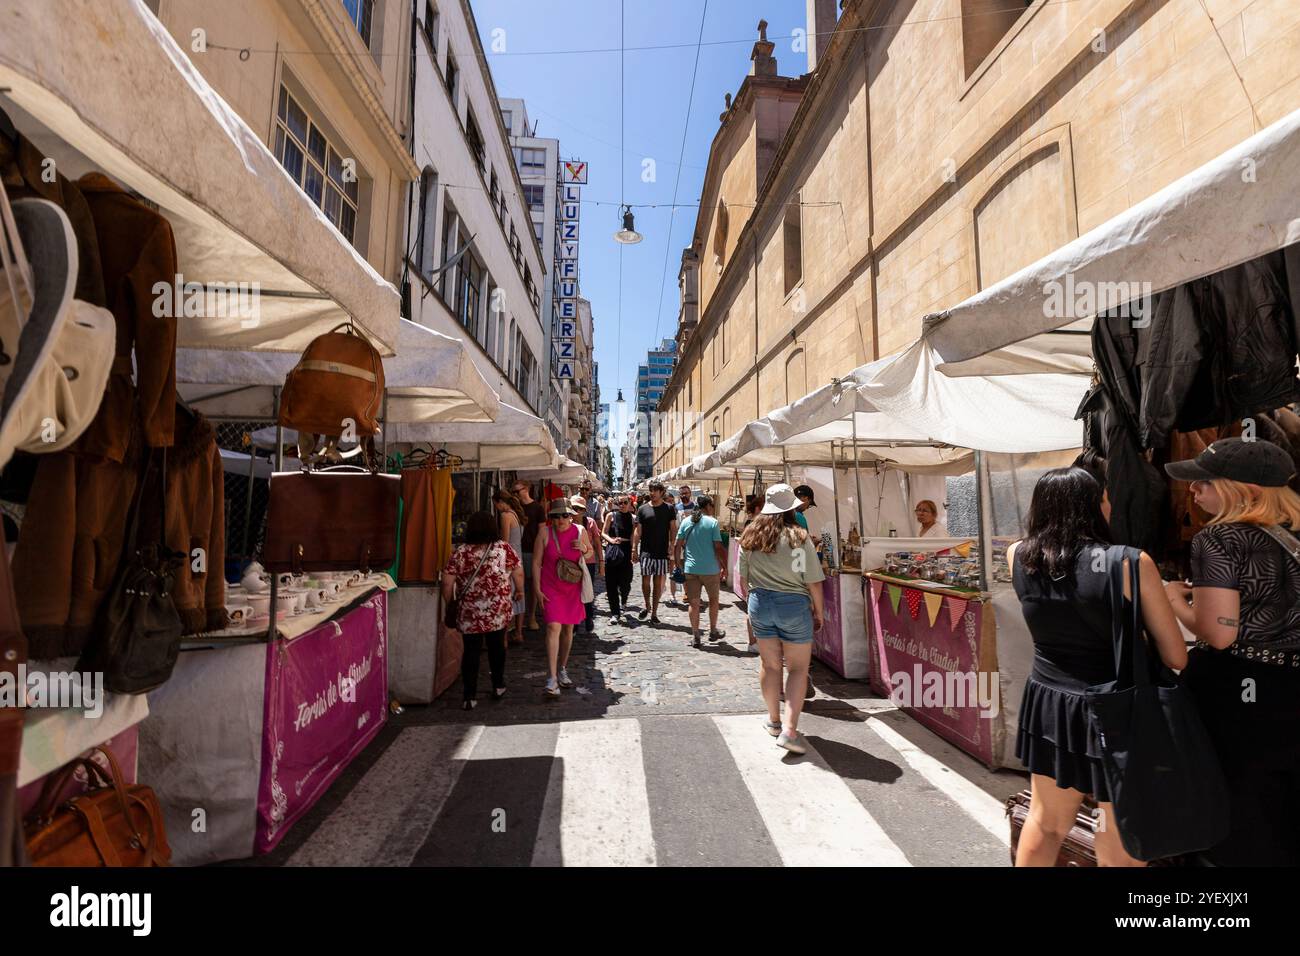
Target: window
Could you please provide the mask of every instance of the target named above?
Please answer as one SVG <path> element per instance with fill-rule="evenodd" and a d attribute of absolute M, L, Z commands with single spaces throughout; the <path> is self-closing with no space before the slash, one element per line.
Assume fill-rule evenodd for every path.
<path fill-rule="evenodd" d="M 544 232 L 544 223 L 539 221 L 534 221 L 533 224 L 535 237 L 539 245 L 543 242 Z"/>
<path fill-rule="evenodd" d="M 502 110 L 501 113 L 504 127 L 508 135 L 512 134 L 512 111 L 506 110 Z"/>
<path fill-rule="evenodd" d="M 501 193 L 499 180 L 496 172 L 494 168 L 491 173 L 490 182 L 490 199 L 494 212 L 500 222 L 502 220 L 504 209 L 503 197 Z"/>
<path fill-rule="evenodd" d="M 442 241 L 442 261 L 444 266 L 450 261 L 457 251 L 456 245 L 457 235 L 457 217 L 454 208 L 449 201 L 444 204 L 444 219 Z M 445 267 L 441 274 L 438 291 L 445 304 L 451 307 L 454 300 L 454 278 L 453 273 L 457 270 Z"/>
<path fill-rule="evenodd" d="M 366 46 L 370 46 L 372 19 L 373 15 L 374 0 L 341 0 L 345 11 L 360 35 Z"/>
<path fill-rule="evenodd" d="M 296 184 L 324 211 L 326 216 L 350 243 L 354 242 L 359 202 L 359 172 L 353 159 L 345 159 L 283 85 L 280 91 L 275 134 L 275 154 Z"/>
<path fill-rule="evenodd" d="M 993 51 L 1034 0 L 961 0 L 961 22 L 965 75 L 968 79 Z"/>
<path fill-rule="evenodd" d="M 430 167 L 426 167 L 421 177 L 419 208 L 417 226 L 416 265 L 419 272 L 427 277 L 432 277 L 436 263 L 435 252 L 437 200 L 437 173 Z"/>
<path fill-rule="evenodd" d="M 457 277 L 455 312 L 459 322 L 476 341 L 479 337 L 480 299 L 483 276 L 483 271 L 470 250 L 459 261 L 456 269 Z M 466 238 L 462 236 L 462 243 L 467 242 Z"/>
<path fill-rule="evenodd" d="M 731 411 L 729 406 L 724 409 L 722 417 L 722 425 L 723 429 L 722 433 L 725 438 L 731 436 Z"/>
<path fill-rule="evenodd" d="M 483 138 L 471 109 L 467 108 L 466 133 L 470 149 L 475 158 L 480 175 L 482 175 L 485 167 L 485 148 Z"/>
<path fill-rule="evenodd" d="M 424 33 L 430 44 L 436 65 L 438 46 L 438 39 L 440 20 L 437 5 L 431 0 L 426 0 L 423 27 Z"/>
<path fill-rule="evenodd" d="M 525 174 L 544 171 L 546 166 L 546 149 L 524 148 L 520 150 L 520 166 Z"/>
<path fill-rule="evenodd" d="M 794 351 L 787 361 L 785 370 L 786 402 L 791 403 L 804 396 L 807 392 L 806 377 L 805 354 L 803 349 L 799 348 Z"/>
<path fill-rule="evenodd" d="M 783 227 L 784 267 L 784 282 L 785 294 L 788 296 L 802 278 L 801 214 L 802 216 L 801 195 L 796 195 L 793 201 L 785 205 Z"/>
<path fill-rule="evenodd" d="M 724 200 L 719 199 L 716 212 L 713 248 L 717 273 L 721 274 L 725 260 L 729 218 L 727 207 Z"/>
<path fill-rule="evenodd" d="M 532 185 L 526 184 L 523 186 L 524 194 L 524 200 L 531 210 L 541 211 L 544 206 L 544 199 L 545 187 L 541 185 Z"/>
<path fill-rule="evenodd" d="M 447 55 L 447 65 L 444 79 L 447 91 L 449 93 L 454 110 L 458 111 L 458 70 L 455 57 L 449 47 Z"/>
<path fill-rule="evenodd" d="M 721 344 L 721 362 L 724 367 L 729 362 L 730 354 L 728 336 L 729 313 L 724 313 L 719 324 Z"/>

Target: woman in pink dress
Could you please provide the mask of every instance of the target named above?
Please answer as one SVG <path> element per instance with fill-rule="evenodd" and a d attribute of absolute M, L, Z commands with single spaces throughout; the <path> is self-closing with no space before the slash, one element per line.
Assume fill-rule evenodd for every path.
<path fill-rule="evenodd" d="M 561 580 L 557 573 L 557 563 L 562 558 L 578 563 L 580 569 L 586 562 L 594 560 L 593 546 L 584 530 L 573 523 L 573 512 L 565 499 L 552 500 L 548 513 L 548 524 L 539 530 L 534 546 L 532 576 L 546 623 L 546 641 L 549 672 L 545 692 L 548 697 L 560 697 L 560 687 L 573 687 L 565 666 L 571 648 L 574 626 L 585 620 L 586 609 L 582 601 L 582 581 L 568 582 Z"/>

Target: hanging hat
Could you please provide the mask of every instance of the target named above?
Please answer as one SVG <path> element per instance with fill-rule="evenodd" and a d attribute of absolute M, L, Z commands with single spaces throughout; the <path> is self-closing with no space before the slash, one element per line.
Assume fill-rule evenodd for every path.
<path fill-rule="evenodd" d="M 12 261 L 6 250 L 0 256 L 0 335 L 8 361 L 0 360 L 0 379 L 3 383 L 3 397 L 0 401 L 0 466 L 8 462 L 16 448 L 36 454 L 58 451 L 70 446 L 94 419 L 103 397 L 114 358 L 116 327 L 111 312 L 73 298 L 78 271 L 76 239 L 66 214 L 56 204 L 40 199 L 17 200 L 10 206 L 0 186 L 0 237 L 7 236 L 16 245 L 19 262 Z"/>

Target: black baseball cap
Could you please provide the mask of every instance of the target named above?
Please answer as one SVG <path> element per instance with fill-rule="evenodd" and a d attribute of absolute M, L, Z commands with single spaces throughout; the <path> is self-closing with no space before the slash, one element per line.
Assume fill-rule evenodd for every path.
<path fill-rule="evenodd" d="M 1164 466 L 1167 474 L 1176 480 L 1187 481 L 1226 479 L 1267 487 L 1283 487 L 1295 473 L 1295 466 L 1289 454 L 1276 444 L 1262 440 L 1247 440 L 1236 437 L 1215 441 L 1194 459 L 1169 463 Z"/>

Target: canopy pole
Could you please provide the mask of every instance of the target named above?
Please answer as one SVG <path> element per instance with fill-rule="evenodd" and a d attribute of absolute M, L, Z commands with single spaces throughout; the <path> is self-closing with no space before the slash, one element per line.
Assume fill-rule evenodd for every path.
<path fill-rule="evenodd" d="M 992 529 L 989 524 L 991 513 L 991 490 L 987 468 L 987 461 L 980 450 L 975 450 L 975 461 L 977 517 L 977 528 L 980 550 L 979 570 L 981 591 L 990 591 L 990 565 L 992 550 Z"/>
<path fill-rule="evenodd" d="M 253 555 L 252 548 L 249 541 L 251 520 L 251 512 L 255 475 L 256 449 L 252 444 L 250 435 L 249 449 L 250 466 L 248 476 L 248 488 L 246 496 L 244 521 L 241 545 L 246 556 L 251 562 Z"/>
<path fill-rule="evenodd" d="M 858 450 L 858 442 L 856 430 L 856 413 L 850 411 L 850 417 L 852 428 L 853 456 L 858 516 L 858 532 L 860 536 L 866 535 L 862 496 L 860 465 L 860 456 Z"/>
<path fill-rule="evenodd" d="M 834 547 L 830 563 L 833 568 L 842 568 L 842 540 L 838 516 L 839 508 L 838 473 L 834 438 L 830 443 L 832 479 L 832 491 L 833 505 L 832 509 L 835 531 Z"/>
<path fill-rule="evenodd" d="M 786 448 L 783 444 L 781 447 L 782 455 L 782 462 L 784 479 L 787 485 L 790 483 L 790 473 L 787 458 Z"/>
<path fill-rule="evenodd" d="M 270 573 L 269 616 L 267 638 L 268 642 L 274 642 L 278 637 L 278 574 Z M 273 390 L 273 404 L 276 420 L 276 435 L 275 448 L 276 466 L 274 471 L 283 471 L 283 427 L 280 423 L 279 415 L 281 396 L 281 388 L 277 386 Z M 268 489 L 274 476 L 268 480 Z M 266 527 L 269 534 L 269 520 Z"/>

